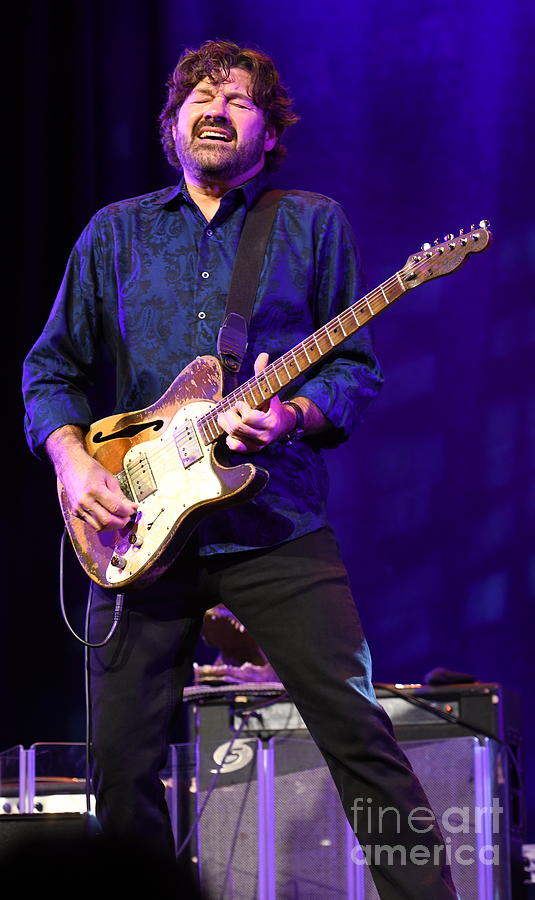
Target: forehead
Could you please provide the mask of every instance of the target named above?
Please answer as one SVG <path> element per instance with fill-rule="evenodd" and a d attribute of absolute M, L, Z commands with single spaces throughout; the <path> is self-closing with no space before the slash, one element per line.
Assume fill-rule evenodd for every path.
<path fill-rule="evenodd" d="M 192 91 L 192 93 L 197 90 L 208 91 L 215 94 L 220 93 L 226 94 L 235 92 L 244 93 L 251 97 L 251 77 L 249 72 L 240 68 L 232 68 L 229 73 L 229 77 L 221 81 L 217 79 L 215 83 L 210 78 L 206 77 L 199 81 Z"/>

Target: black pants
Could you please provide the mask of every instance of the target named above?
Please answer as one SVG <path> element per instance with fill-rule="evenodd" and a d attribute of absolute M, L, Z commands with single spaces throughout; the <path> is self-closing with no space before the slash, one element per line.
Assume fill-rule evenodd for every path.
<path fill-rule="evenodd" d="M 198 558 L 192 545 L 166 574 L 143 592 L 130 592 L 126 598 L 124 616 L 118 633 L 108 646 L 91 652 L 92 721 L 98 818 L 104 830 L 172 851 L 172 835 L 162 784 L 157 775 L 167 760 L 169 725 L 191 670 L 191 657 L 200 630 L 204 611 L 218 602 L 224 603 L 257 639 L 301 714 L 330 769 L 348 818 L 363 846 L 427 846 L 429 864 L 412 864 L 409 851 L 403 865 L 399 854 L 392 855 L 396 862 L 371 869 L 382 900 L 440 900 L 456 896 L 444 858 L 438 827 L 423 834 L 410 829 L 410 812 L 418 807 L 430 808 L 427 798 L 393 735 L 391 723 L 373 694 L 369 652 L 332 531 L 328 527 L 268 550 Z M 91 617 L 91 640 L 101 640 L 108 631 L 115 597 L 97 589 Z M 379 815 L 393 806 L 400 815 Z"/>

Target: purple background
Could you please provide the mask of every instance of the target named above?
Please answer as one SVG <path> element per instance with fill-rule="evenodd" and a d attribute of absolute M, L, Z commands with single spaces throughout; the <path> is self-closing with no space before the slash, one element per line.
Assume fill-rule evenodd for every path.
<path fill-rule="evenodd" d="M 6 175 L 16 190 L 8 218 L 13 243 L 4 262 L 5 272 L 14 269 L 17 287 L 5 300 L 9 309 L 6 347 L 21 360 L 43 325 L 73 243 L 88 218 L 104 204 L 171 184 L 175 179 L 160 150 L 157 123 L 167 77 L 183 48 L 217 36 L 259 46 L 275 59 L 303 120 L 288 133 L 289 159 L 277 179 L 278 186 L 320 191 L 341 202 L 353 224 L 372 288 L 393 273 L 423 243 L 488 217 L 494 236 L 493 247 L 453 275 L 417 289 L 376 321 L 376 347 L 386 374 L 386 386 L 365 422 L 348 444 L 328 457 L 332 480 L 332 516 L 373 652 L 376 681 L 416 682 L 434 665 L 475 674 L 481 681 L 498 682 L 523 695 L 530 840 L 535 839 L 535 784 L 530 762 L 535 742 L 533 718 L 533 611 L 535 568 L 533 549 L 533 369 L 535 234 L 533 223 L 533 3 L 516 0 L 508 3 L 346 2 L 326 5 L 303 0 L 250 4 L 78 0 L 73 3 L 23 2 L 12 35 L 19 55 L 8 87 L 19 108 L 10 123 L 14 156 Z M 8 468 L 4 543 L 8 588 L 2 610 L 1 749 L 20 742 L 83 739 L 83 652 L 61 622 L 57 595 L 59 539 L 62 527 L 52 472 L 25 449 L 18 403 L 7 449 L 17 463 L 14 477 Z M 73 562 L 66 574 L 71 619 L 82 629 L 86 584 Z M 11 372 L 16 403 L 20 362 Z"/>

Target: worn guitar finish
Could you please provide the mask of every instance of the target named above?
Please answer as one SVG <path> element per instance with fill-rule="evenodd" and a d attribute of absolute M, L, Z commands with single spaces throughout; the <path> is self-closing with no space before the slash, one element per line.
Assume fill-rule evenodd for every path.
<path fill-rule="evenodd" d="M 214 509 L 241 503 L 256 495 L 267 484 L 268 472 L 248 462 L 228 467 L 218 459 L 218 440 L 223 433 L 216 419 L 220 413 L 232 407 L 237 400 L 245 400 L 251 408 L 257 408 L 315 364 L 409 289 L 457 270 L 471 253 L 483 251 L 491 241 L 488 222 L 484 221 L 456 238 L 448 234 L 442 243 L 424 244 L 421 252 L 411 256 L 401 270 L 223 399 L 222 394 L 223 376 L 219 360 L 210 356 L 196 358 L 179 375 L 157 403 L 137 412 L 109 416 L 93 424 L 85 438 L 86 451 L 116 477 L 124 493 L 138 504 L 137 513 L 125 529 L 97 532 L 74 514 L 59 480 L 58 492 L 65 523 L 79 561 L 91 579 L 102 586 L 120 591 L 127 587 L 142 588 L 160 576 L 168 568 L 202 518 Z"/>

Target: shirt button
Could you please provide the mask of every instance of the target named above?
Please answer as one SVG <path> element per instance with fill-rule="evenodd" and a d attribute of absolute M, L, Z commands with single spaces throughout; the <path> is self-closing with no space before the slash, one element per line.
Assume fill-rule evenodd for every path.
<path fill-rule="evenodd" d="M 206 279 L 210 277 L 209 273 L 205 271 L 201 273 L 203 278 Z"/>
<path fill-rule="evenodd" d="M 212 229 L 208 229 L 207 228 L 206 233 L 208 236 L 212 236 L 213 235 L 213 231 Z"/>
<path fill-rule="evenodd" d="M 204 319 L 206 317 L 206 313 L 204 311 L 200 311 L 198 314 L 198 318 L 200 319 Z"/>

